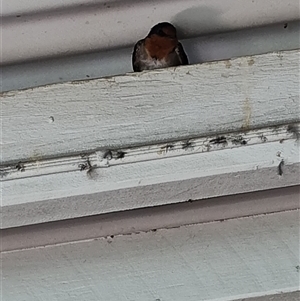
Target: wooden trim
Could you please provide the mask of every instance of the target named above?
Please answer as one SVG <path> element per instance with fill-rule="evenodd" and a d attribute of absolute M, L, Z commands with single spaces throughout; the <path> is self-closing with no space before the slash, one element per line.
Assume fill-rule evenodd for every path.
<path fill-rule="evenodd" d="M 178 141 L 170 141 L 166 143 L 137 147 L 92 151 L 84 154 L 76 155 L 64 156 L 57 158 L 44 159 L 31 161 L 23 161 L 13 164 L 3 165 L 0 174 L 2 181 L 8 181 L 12 180 L 45 175 L 78 171 L 86 171 L 91 178 L 98 168 L 107 168 L 127 164 L 137 163 L 176 157 L 181 156 L 199 154 L 214 151 L 234 149 L 240 147 L 261 144 L 268 142 L 278 142 L 283 143 L 284 141 L 297 138 L 297 130 L 300 124 L 291 124 L 280 126 L 240 132 L 230 133 L 222 133 L 216 135 Z"/>
<path fill-rule="evenodd" d="M 146 145 L 204 136 L 216 133 L 230 132 L 290 123 L 299 122 L 299 50 L 295 50 L 203 64 L 180 67 L 94 80 L 65 83 L 19 91 L 1 93 L 2 112 L 1 121 L 4 130 L 2 134 L 2 163 L 17 162 L 23 160 L 29 161 L 100 149 L 115 148 L 138 145 Z"/>
<path fill-rule="evenodd" d="M 2 228 L 6 228 L 118 211 L 182 202 L 192 199 L 201 199 L 260 190 L 299 185 L 299 150 L 297 142 L 299 135 L 299 81 L 298 71 L 299 50 L 295 50 L 215 62 L 86 81 L 59 84 L 2 94 L 2 164 L 1 168 L 2 184 Z"/>
<path fill-rule="evenodd" d="M 51 172 L 35 176 L 29 171 L 30 176 L 19 177 L 17 172 L 14 179 L 2 181 L 3 196 L 2 203 L 2 227 L 6 228 L 105 213 L 173 203 L 184 202 L 190 199 L 201 199 L 246 192 L 296 185 L 300 183 L 299 174 L 299 151 L 297 141 L 293 138 L 237 147 L 175 156 L 162 155 L 162 159 L 140 161 L 108 165 L 102 165 L 98 160 L 99 167 L 84 169 L 80 170 L 78 163 L 73 162 L 74 170 L 61 170 L 55 173 Z M 48 171 L 48 166 L 40 168 Z M 116 159 L 111 159 L 114 164 Z M 20 169 L 19 174 L 23 175 Z"/>

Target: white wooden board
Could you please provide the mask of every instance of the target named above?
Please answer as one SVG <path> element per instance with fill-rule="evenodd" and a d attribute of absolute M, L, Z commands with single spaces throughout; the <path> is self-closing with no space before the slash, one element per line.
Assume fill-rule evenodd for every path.
<path fill-rule="evenodd" d="M 142 145 L 196 136 L 201 136 L 211 133 L 233 131 L 299 121 L 299 50 L 268 54 L 189 66 L 87 81 L 65 83 L 19 91 L 1 93 L 2 113 L 1 118 L 2 128 L 2 162 L 39 159 L 45 157 L 82 152 L 89 150 L 122 147 L 129 145 Z"/>
<path fill-rule="evenodd" d="M 93 153 L 86 157 L 69 157 L 14 165 L 3 171 L 2 194 L 2 222 L 1 227 L 6 228 L 118 211 L 169 204 L 232 194 L 290 186 L 300 184 L 299 173 L 299 142 L 294 133 L 287 130 L 290 126 L 283 126 L 276 129 L 266 129 L 216 137 L 207 137 L 190 141 L 191 145 L 186 147 L 188 141 L 180 141 L 176 143 L 129 149 L 125 149 L 125 156 L 120 158 L 114 152 L 105 157 L 103 152 Z"/>
<path fill-rule="evenodd" d="M 180 301 L 184 300 L 195 301 L 223 301 L 275 294 L 293 292 L 299 289 L 299 210 L 274 214 L 230 220 L 226 221 L 123 236 L 116 236 L 112 239 L 98 239 L 2 253 L 2 300 L 19 301 L 87 300 L 94 301 L 117 301 L 121 300 L 142 301 Z"/>

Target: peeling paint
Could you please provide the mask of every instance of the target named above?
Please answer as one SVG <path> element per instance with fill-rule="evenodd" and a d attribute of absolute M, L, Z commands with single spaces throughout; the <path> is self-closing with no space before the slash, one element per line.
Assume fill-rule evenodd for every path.
<path fill-rule="evenodd" d="M 226 68 L 230 68 L 232 65 L 231 60 L 226 60 L 224 61 Z"/>
<path fill-rule="evenodd" d="M 281 60 L 283 59 L 283 55 L 280 51 L 280 53 L 277 53 L 277 57 Z"/>
<path fill-rule="evenodd" d="M 255 63 L 254 59 L 253 58 L 249 58 L 248 61 L 248 65 L 251 66 Z"/>

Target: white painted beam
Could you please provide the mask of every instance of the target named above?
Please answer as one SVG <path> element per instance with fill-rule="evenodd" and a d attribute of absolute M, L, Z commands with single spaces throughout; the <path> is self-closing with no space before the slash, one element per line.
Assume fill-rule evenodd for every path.
<path fill-rule="evenodd" d="M 294 133 L 284 132 L 284 127 L 278 127 L 279 134 L 267 135 L 267 130 L 254 131 L 243 136 L 243 134 L 208 137 L 194 141 L 181 141 L 177 143 L 131 149 L 125 149 L 121 156 L 117 152 L 97 152 L 83 157 L 69 157 L 47 161 L 39 161 L 9 166 L 2 171 L 2 228 L 7 228 L 92 215 L 174 203 L 184 202 L 190 199 L 196 200 L 214 197 L 296 185 L 300 184 L 299 173 L 300 162 L 298 141 Z"/>
<path fill-rule="evenodd" d="M 171 21 L 178 27 L 181 38 L 187 38 L 206 34 L 223 32 L 269 24 L 278 23 L 284 24 L 288 21 L 299 19 L 299 0 L 229 0 L 225 1 L 215 0 L 203 0 L 165 1 L 149 0 L 139 1 L 135 0 L 119 1 L 112 0 L 102 1 L 89 0 L 63 1 L 59 0 L 53 1 L 46 0 L 36 1 L 27 1 L 5 0 L 2 6 L 2 64 L 14 63 L 28 60 L 86 52 L 113 49 L 131 46 L 139 39 L 145 36 L 155 23 L 163 21 Z"/>
<path fill-rule="evenodd" d="M 2 299 L 11 301 L 66 300 L 114 301 L 119 300 L 160 301 L 180 301 L 184 300 L 195 301 L 225 301 L 280 294 L 284 297 L 279 299 L 274 296 L 275 300 L 281 300 L 290 292 L 290 297 L 295 297 L 295 291 L 299 290 L 299 210 L 268 215 L 228 220 L 228 221 L 189 226 L 166 230 L 122 236 L 106 239 L 94 239 L 78 242 L 2 253 Z M 261 298 L 256 300 L 274 300 Z"/>
<path fill-rule="evenodd" d="M 126 75 L 114 77 L 53 85 L 21 91 L 1 93 L 2 113 L 1 120 L 3 128 L 2 137 L 2 163 L 23 160 L 32 160 L 99 149 L 116 148 L 128 146 L 154 144 L 160 141 L 169 141 L 223 132 L 230 132 L 260 127 L 267 127 L 274 124 L 285 124 L 299 121 L 299 50 L 295 50 L 215 62 Z"/>
<path fill-rule="evenodd" d="M 1 168 L 2 184 L 2 227 L 6 228 L 118 211 L 182 202 L 192 199 L 199 199 L 290 186 L 299 184 L 299 126 L 299 50 L 294 50 L 216 62 L 87 81 L 60 84 L 2 94 L 2 164 Z"/>

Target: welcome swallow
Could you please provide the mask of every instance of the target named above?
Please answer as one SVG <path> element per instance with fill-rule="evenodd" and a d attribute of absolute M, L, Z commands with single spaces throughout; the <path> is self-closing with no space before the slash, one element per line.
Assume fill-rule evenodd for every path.
<path fill-rule="evenodd" d="M 186 54 L 181 43 L 178 41 L 177 36 L 176 28 L 171 24 L 167 22 L 157 23 L 154 27 L 152 27 L 148 35 L 144 39 L 140 40 L 135 44 L 133 53 L 132 58 L 132 64 L 134 72 L 139 72 L 145 70 L 149 70 L 161 68 L 173 67 L 181 65 L 188 65 L 188 59 Z"/>

